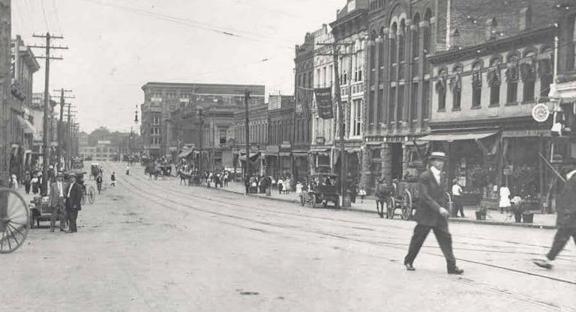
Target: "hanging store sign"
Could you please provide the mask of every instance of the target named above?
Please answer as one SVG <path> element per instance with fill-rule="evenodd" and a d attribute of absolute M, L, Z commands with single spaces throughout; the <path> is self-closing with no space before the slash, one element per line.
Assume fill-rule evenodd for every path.
<path fill-rule="evenodd" d="M 323 119 L 329 119 L 333 118 L 332 92 L 332 87 L 324 88 L 315 89 L 315 94 L 318 113 L 318 116 Z"/>
<path fill-rule="evenodd" d="M 550 114 L 550 110 L 546 104 L 542 103 L 535 105 L 533 109 L 532 110 L 532 116 L 535 121 L 540 122 L 544 122 L 549 118 Z"/>

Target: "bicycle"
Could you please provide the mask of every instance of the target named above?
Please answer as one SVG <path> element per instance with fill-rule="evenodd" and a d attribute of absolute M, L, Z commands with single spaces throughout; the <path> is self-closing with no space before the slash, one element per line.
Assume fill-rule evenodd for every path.
<path fill-rule="evenodd" d="M 95 195 L 96 191 L 94 187 L 91 185 L 88 187 L 85 186 L 87 185 L 83 185 L 83 191 L 81 200 L 81 204 L 84 205 L 85 205 L 87 201 L 90 204 L 94 204 L 95 200 Z"/>
<path fill-rule="evenodd" d="M 20 194 L 13 190 L 5 188 L 0 188 L 0 254 L 6 254 L 14 251 L 21 247 L 27 237 L 30 227 L 30 214 L 26 202 Z"/>

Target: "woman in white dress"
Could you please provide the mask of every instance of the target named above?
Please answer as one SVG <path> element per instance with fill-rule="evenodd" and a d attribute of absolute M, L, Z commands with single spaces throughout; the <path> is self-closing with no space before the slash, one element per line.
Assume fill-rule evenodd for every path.
<path fill-rule="evenodd" d="M 500 196 L 499 205 L 501 213 L 504 213 L 504 210 L 508 211 L 510 209 L 511 205 L 510 196 L 511 194 L 509 188 L 505 185 L 504 185 L 500 188 L 499 193 L 499 198 Z"/>

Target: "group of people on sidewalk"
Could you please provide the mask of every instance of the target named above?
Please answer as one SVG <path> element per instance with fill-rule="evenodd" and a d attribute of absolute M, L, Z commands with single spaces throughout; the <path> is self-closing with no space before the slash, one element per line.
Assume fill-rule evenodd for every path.
<path fill-rule="evenodd" d="M 50 226 L 50 231 L 54 233 L 56 220 L 59 219 L 59 227 L 61 232 L 73 233 L 77 232 L 77 220 L 78 214 L 81 209 L 81 202 L 84 189 L 82 180 L 82 176 L 78 176 L 73 174 L 68 176 L 68 181 L 64 181 L 64 174 L 60 171 L 56 176 L 56 181 L 51 184 L 49 190 L 49 204 L 52 209 L 51 221 Z M 68 224 L 68 230 L 65 229 Z"/>

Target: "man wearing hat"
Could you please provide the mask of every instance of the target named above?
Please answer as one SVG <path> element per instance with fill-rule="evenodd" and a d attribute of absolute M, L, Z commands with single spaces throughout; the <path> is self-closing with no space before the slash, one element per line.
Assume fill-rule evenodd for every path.
<path fill-rule="evenodd" d="M 51 184 L 50 187 L 49 202 L 52 209 L 50 228 L 50 232 L 54 232 L 55 228 L 55 222 L 58 217 L 59 219 L 59 223 L 60 231 L 65 231 L 66 218 L 65 203 L 65 196 L 67 187 L 63 179 L 63 173 L 59 171 L 56 177 L 56 181 Z"/>
<path fill-rule="evenodd" d="M 556 201 L 557 219 L 556 224 L 558 229 L 557 229 L 552 246 L 545 258 L 535 260 L 534 263 L 539 266 L 548 269 L 552 269 L 552 262 L 563 249 L 572 236 L 572 238 L 576 244 L 576 205 L 574 204 L 576 201 L 576 170 L 571 170 L 566 176 L 566 182 L 561 192 Z"/>
<path fill-rule="evenodd" d="M 404 260 L 405 267 L 409 271 L 415 271 L 413 263 L 430 231 L 434 233 L 446 260 L 448 274 L 453 274 L 460 275 L 464 271 L 456 266 L 456 260 L 453 253 L 452 244 L 452 238 L 448 228 L 448 222 L 449 212 L 447 209 L 447 198 L 445 193 L 446 185 L 442 173 L 446 158 L 445 152 L 433 152 L 429 157 L 429 167 L 419 178 L 419 194 L 420 198 L 419 205 L 416 210 L 415 219 L 417 223 L 410 244 L 408 253 Z"/>
<path fill-rule="evenodd" d="M 77 232 L 76 220 L 77 220 L 78 213 L 81 209 L 81 200 L 83 192 L 83 186 L 78 183 L 78 178 L 75 174 L 70 177 L 70 184 L 67 190 L 66 211 L 68 216 L 69 228 L 69 233 Z"/>

